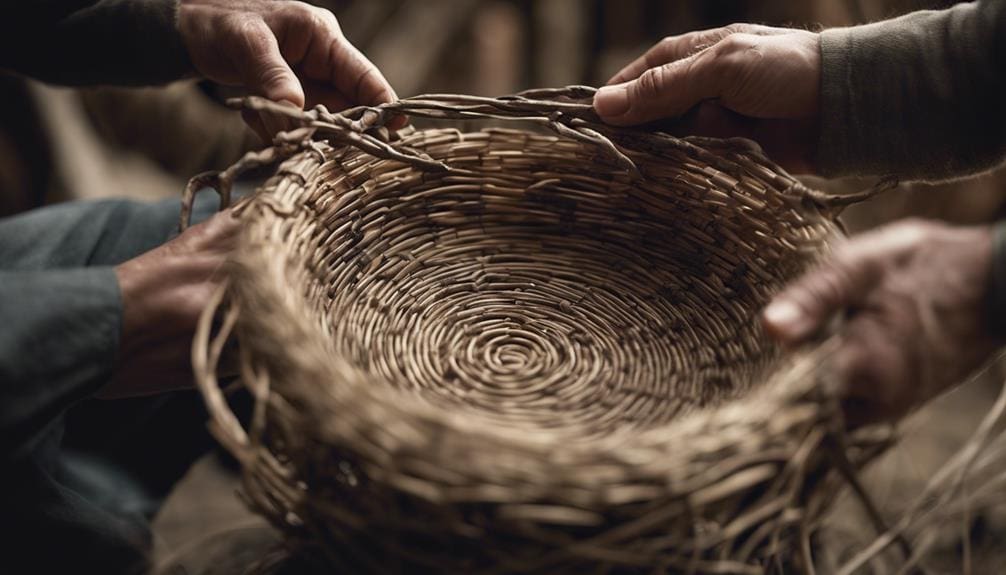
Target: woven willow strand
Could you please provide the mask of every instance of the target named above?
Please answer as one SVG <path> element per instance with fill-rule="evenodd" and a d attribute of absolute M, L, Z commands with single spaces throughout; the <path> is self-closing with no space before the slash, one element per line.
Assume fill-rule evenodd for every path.
<path fill-rule="evenodd" d="M 387 132 L 381 129 L 392 117 L 402 115 L 439 120 L 514 120 L 548 129 L 564 136 L 596 146 L 617 159 L 618 163 L 636 177 L 641 176 L 634 162 L 621 152 L 613 140 L 630 147 L 654 150 L 679 149 L 717 168 L 724 166 L 717 155 L 708 153 L 701 145 L 714 142 L 718 149 L 728 144 L 743 153 L 766 160 L 759 149 L 748 140 L 738 139 L 727 141 L 696 137 L 681 139 L 659 132 L 649 132 L 611 126 L 600 121 L 590 103 L 597 89 L 585 86 L 572 86 L 564 88 L 529 90 L 513 96 L 497 98 L 452 94 L 429 94 L 401 100 L 376 107 L 361 106 L 333 115 L 321 104 L 308 112 L 256 97 L 237 98 L 227 101 L 232 108 L 267 112 L 294 120 L 302 129 L 279 134 L 272 147 L 260 152 L 251 152 L 229 169 L 221 173 L 211 172 L 197 176 L 191 180 L 186 192 L 187 199 L 201 188 L 211 186 L 221 191 L 223 206 L 230 202 L 230 182 L 245 171 L 274 163 L 295 153 L 309 140 L 326 140 L 335 145 L 349 145 L 380 158 L 398 161 L 424 170 L 449 171 L 451 167 L 414 150 L 389 145 Z M 804 187 L 794 179 L 791 183 L 804 196 L 825 209 L 838 209 L 863 201 L 896 185 L 896 180 L 888 178 L 872 188 L 857 194 L 829 195 Z M 183 201 L 182 229 L 187 226 L 189 212 L 183 208 L 192 200 Z"/>
<path fill-rule="evenodd" d="M 213 433 L 242 461 L 245 492 L 251 504 L 303 548 L 316 551 L 343 572 L 529 573 L 640 572 L 759 573 L 778 564 L 811 566 L 809 538 L 837 480 L 836 464 L 852 474 L 891 442 L 886 430 L 871 430 L 842 438 L 840 410 L 817 378 L 822 355 L 814 354 L 783 366 L 755 320 L 769 296 L 825 253 L 837 211 L 849 201 L 811 191 L 772 164 L 748 141 L 687 138 L 602 125 L 589 107 L 592 89 L 575 87 L 497 98 L 435 94 L 332 115 L 321 107 L 304 113 L 251 97 L 234 105 L 290 116 L 300 127 L 222 173 L 197 176 L 185 194 L 188 201 L 205 183 L 217 186 L 226 205 L 231 181 L 246 169 L 283 162 L 274 175 L 240 210 L 244 230 L 220 300 L 228 301 L 220 331 L 212 335 L 214 307 L 205 313 L 193 353 L 197 379 L 210 407 Z M 247 432 L 229 410 L 214 373 L 225 341 L 233 335 L 241 342 L 242 382 L 257 400 Z M 399 114 L 449 121 L 483 119 L 524 122 L 552 133 L 497 129 L 468 133 L 448 128 L 388 134 L 383 125 Z"/>

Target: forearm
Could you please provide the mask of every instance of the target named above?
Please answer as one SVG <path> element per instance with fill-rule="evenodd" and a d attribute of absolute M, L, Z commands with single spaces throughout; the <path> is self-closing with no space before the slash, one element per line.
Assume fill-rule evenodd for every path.
<path fill-rule="evenodd" d="M 41 433 L 72 404 L 92 394 L 109 380 L 118 351 L 122 319 L 121 300 L 114 267 L 97 267 L 38 271 L 0 271 L 0 387 L 0 458 L 15 457 L 29 450 Z"/>
<path fill-rule="evenodd" d="M 825 31 L 821 35 L 822 78 L 821 89 L 821 136 L 818 153 L 818 168 L 823 175 L 872 175 L 893 174 L 903 178 L 942 179 L 975 173 L 993 168 L 1006 154 L 1006 0 L 990 0 L 957 6 L 941 12 L 919 12 L 871 25 Z"/>
<path fill-rule="evenodd" d="M 0 68 L 5 68 L 52 83 L 71 85 L 96 85 L 100 84 L 133 85 L 159 84 L 177 79 L 190 73 L 191 65 L 176 26 L 177 0 L 21 0 L 0 21 Z"/>

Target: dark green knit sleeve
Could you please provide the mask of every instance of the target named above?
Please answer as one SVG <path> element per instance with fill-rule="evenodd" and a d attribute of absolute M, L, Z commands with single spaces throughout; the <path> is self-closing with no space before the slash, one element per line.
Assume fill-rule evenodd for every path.
<path fill-rule="evenodd" d="M 191 65 L 176 26 L 178 0 L 18 0 L 6 7 L 0 21 L 0 67 L 48 82 L 67 85 L 151 85 L 172 81 L 191 73 Z"/>
<path fill-rule="evenodd" d="M 993 168 L 1006 157 L 1006 0 L 985 0 L 961 5 L 942 11 L 924 11 L 869 25 L 823 31 L 821 35 L 822 76 L 821 91 L 821 134 L 818 152 L 818 168 L 823 175 L 895 175 L 903 179 L 939 180 L 972 174 Z"/>

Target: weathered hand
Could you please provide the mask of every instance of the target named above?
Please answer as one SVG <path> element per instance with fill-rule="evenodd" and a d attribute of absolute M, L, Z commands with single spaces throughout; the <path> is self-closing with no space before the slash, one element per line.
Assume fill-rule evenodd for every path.
<path fill-rule="evenodd" d="M 665 38 L 614 76 L 595 96 L 594 107 L 603 120 L 614 125 L 633 125 L 660 119 L 681 118 L 677 131 L 717 137 L 744 136 L 758 141 L 777 162 L 795 172 L 812 173 L 818 127 L 821 66 L 818 35 L 807 31 L 742 24 Z"/>
<path fill-rule="evenodd" d="M 116 268 L 122 298 L 123 316 L 119 358 L 113 380 L 96 395 L 107 399 L 143 395 L 191 387 L 193 383 L 190 357 L 192 340 L 199 316 L 219 282 L 219 270 L 235 242 L 239 223 L 227 210 L 198 225 L 159 247 L 123 263 Z"/>
<path fill-rule="evenodd" d="M 322 104 L 332 110 L 339 110 L 356 105 L 376 105 L 394 100 L 396 96 L 390 85 L 377 68 L 345 38 L 334 15 L 330 11 L 297 1 L 233 0 L 181 0 L 178 17 L 178 28 L 196 70 L 208 79 L 225 85 L 242 87 L 251 93 L 279 102 L 287 102 L 299 108 Z M 282 119 L 266 115 L 246 116 L 246 120 L 265 138 L 288 127 Z"/>
<path fill-rule="evenodd" d="M 955 385 L 982 364 L 1001 343 L 988 330 L 987 302 L 991 267 L 992 233 L 989 227 L 958 228 L 927 221 L 904 221 L 858 236 L 836 250 L 832 258 L 790 285 L 772 301 L 763 314 L 763 324 L 770 335 L 787 344 L 799 344 L 820 330 L 837 311 L 851 314 L 841 330 L 840 343 L 830 365 L 846 388 L 846 416 L 852 425 L 903 415 L 912 407 Z"/>

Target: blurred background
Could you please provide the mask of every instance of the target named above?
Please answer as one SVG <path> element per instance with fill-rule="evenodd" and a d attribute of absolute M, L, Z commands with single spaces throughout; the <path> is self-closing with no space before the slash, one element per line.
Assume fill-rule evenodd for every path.
<path fill-rule="evenodd" d="M 496 0 L 318 0 L 336 14 L 347 36 L 381 68 L 402 97 L 437 91 L 497 96 L 528 88 L 583 84 L 598 85 L 662 37 L 741 21 L 816 29 L 877 20 L 918 9 L 946 7 L 954 2 L 934 0 Z M 118 196 L 148 199 L 178 197 L 187 178 L 200 171 L 224 168 L 258 143 L 238 117 L 207 95 L 213 91 L 190 80 L 159 89 L 59 89 L 0 75 L 0 216 L 66 200 Z M 195 553 L 208 539 L 239 529 L 250 530 L 241 548 L 257 552 L 274 538 L 260 521 L 246 513 L 233 495 L 235 478 L 214 460 L 203 460 L 180 487 L 158 519 L 159 553 L 166 565 L 184 567 L 179 573 L 226 572 L 220 561 L 238 562 L 242 555 L 226 545 Z M 999 369 L 994 370 L 922 411 L 905 424 L 905 441 L 870 471 L 867 482 L 888 517 L 895 517 L 942 462 L 959 448 L 993 400 L 1003 378 Z M 1006 196 L 1006 172 L 1000 171 L 963 182 L 937 185 L 902 185 L 876 199 L 848 210 L 843 219 L 852 234 L 910 214 L 970 224 L 1000 218 Z M 996 510 L 979 511 L 938 545 L 934 564 L 951 572 L 960 572 L 963 532 L 977 546 L 969 551 L 976 566 L 1006 566 L 1002 545 L 1006 524 Z M 833 549 L 854 548 L 872 535 L 856 505 L 844 504 L 830 521 L 824 535 Z M 808 179 L 810 185 L 835 191 L 854 191 L 873 185 L 873 181 Z"/>

